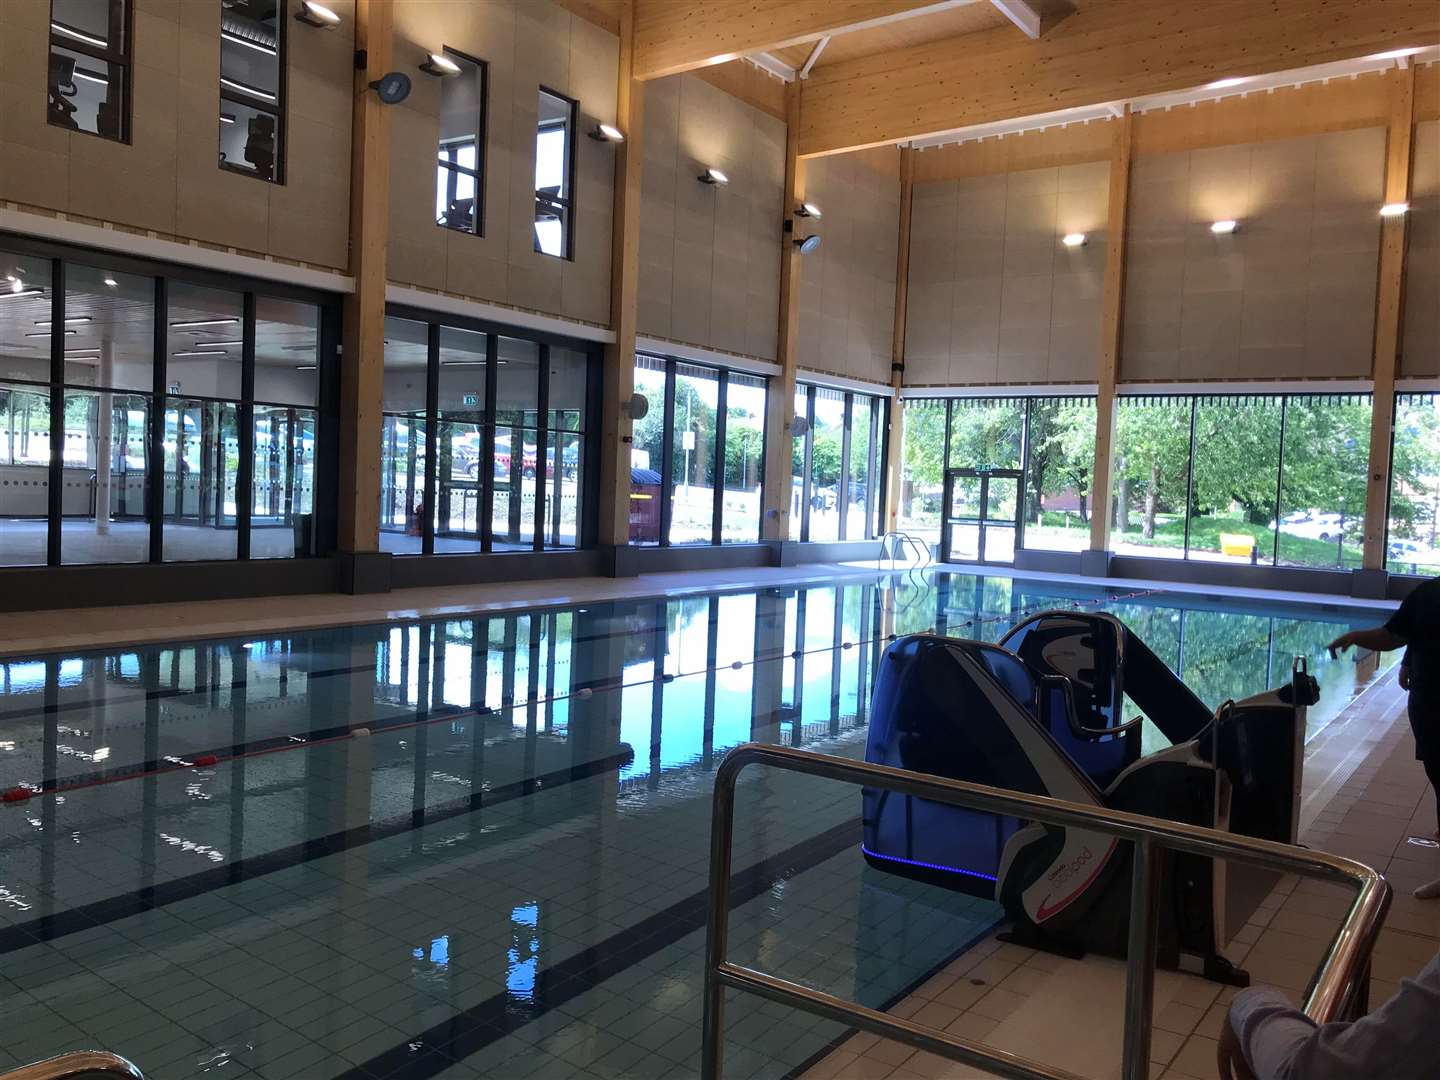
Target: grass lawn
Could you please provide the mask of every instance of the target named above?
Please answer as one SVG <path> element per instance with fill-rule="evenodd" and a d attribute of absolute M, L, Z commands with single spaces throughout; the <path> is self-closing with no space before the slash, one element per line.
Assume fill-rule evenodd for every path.
<path fill-rule="evenodd" d="M 1204 515 L 1191 522 L 1190 546 L 1192 551 L 1220 552 L 1220 533 L 1245 534 L 1255 538 L 1260 562 L 1268 564 L 1274 543 L 1274 532 L 1264 526 L 1247 523 L 1240 514 Z M 1324 567 L 1336 567 L 1336 543 L 1300 537 L 1282 532 L 1280 536 L 1280 561 L 1285 564 Z M 1182 515 L 1157 515 L 1154 538 L 1147 540 L 1140 535 L 1138 516 L 1132 516 L 1133 529 L 1113 534 L 1117 541 L 1144 546 L 1167 548 L 1182 548 L 1184 544 L 1185 523 Z M 1361 565 L 1361 548 L 1347 542 L 1343 547 L 1344 566 L 1349 568 Z"/>

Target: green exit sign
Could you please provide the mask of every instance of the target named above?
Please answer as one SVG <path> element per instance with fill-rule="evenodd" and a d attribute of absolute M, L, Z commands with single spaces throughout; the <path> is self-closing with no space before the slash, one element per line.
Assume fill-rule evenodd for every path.
<path fill-rule="evenodd" d="M 467 393 L 463 395 L 463 404 L 468 407 L 478 406 L 479 402 L 478 394 L 472 393 Z"/>

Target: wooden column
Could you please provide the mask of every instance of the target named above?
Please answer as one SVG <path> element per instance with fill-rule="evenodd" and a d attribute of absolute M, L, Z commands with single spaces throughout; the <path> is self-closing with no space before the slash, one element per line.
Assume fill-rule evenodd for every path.
<path fill-rule="evenodd" d="M 1101 337 L 1097 377 L 1098 388 L 1095 451 L 1092 473 L 1092 500 L 1090 550 L 1103 552 L 1109 549 L 1111 514 L 1110 502 L 1116 391 L 1119 369 L 1123 310 L 1127 209 L 1132 150 L 1133 117 L 1128 104 L 1122 117 L 1112 122 L 1107 223 L 1107 249 L 1103 290 Z"/>
<path fill-rule="evenodd" d="M 624 409 L 634 392 L 635 351 L 638 302 L 638 274 L 643 153 L 644 84 L 634 78 L 635 38 L 634 0 L 625 0 L 621 7 L 620 46 L 616 124 L 626 139 L 617 148 L 613 203 L 611 287 L 611 322 L 616 342 L 607 346 L 604 357 L 598 543 L 603 546 L 623 546 L 629 543 L 630 474 L 633 422 Z M 662 402 L 651 402 L 651 408 L 660 408 Z"/>
<path fill-rule="evenodd" d="M 885 482 L 886 500 L 883 521 L 885 531 L 897 529 L 903 469 L 903 412 L 901 394 L 903 383 L 908 292 L 908 275 L 913 196 L 914 150 L 903 147 L 900 151 L 900 210 L 899 214 L 894 319 L 892 337 L 891 385 L 894 393 L 889 406 L 889 432 L 885 463 Z"/>
<path fill-rule="evenodd" d="M 364 70 L 355 70 L 350 201 L 350 270 L 356 289 L 343 303 L 340 403 L 340 480 L 338 488 L 338 547 L 344 553 L 368 553 L 378 551 L 387 237 L 389 221 L 389 109 L 367 85 L 391 68 L 393 45 L 393 0 L 355 0 L 355 47 L 368 58 Z"/>
<path fill-rule="evenodd" d="M 1362 565 L 1367 571 L 1384 568 L 1388 499 L 1391 480 L 1391 460 L 1407 220 L 1407 215 L 1383 218 L 1374 335 L 1372 424 L 1369 455 Z M 1385 184 L 1385 203 L 1409 202 L 1414 125 L 1414 65 L 1387 73 L 1391 82 Z"/>
<path fill-rule="evenodd" d="M 778 348 L 777 357 L 782 373 L 770 380 L 767 402 L 765 458 L 764 501 L 761 536 L 768 541 L 789 539 L 793 462 L 793 444 L 790 426 L 793 420 L 798 344 L 799 284 L 800 254 L 792 242 L 793 232 L 785 229 L 781 235 L 781 269 Z M 794 209 L 804 201 L 805 161 L 798 156 L 802 82 L 798 79 L 786 85 L 786 109 L 787 131 L 784 196 L 786 200 L 784 211 L 786 221 L 792 221 Z"/>

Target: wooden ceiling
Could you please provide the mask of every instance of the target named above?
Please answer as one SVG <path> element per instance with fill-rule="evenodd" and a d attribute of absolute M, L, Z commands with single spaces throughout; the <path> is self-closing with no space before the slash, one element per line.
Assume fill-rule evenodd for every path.
<path fill-rule="evenodd" d="M 817 68 L 927 42 L 1009 25 L 1007 17 L 989 2 L 975 2 L 831 37 L 816 64 Z M 792 67 L 802 68 L 814 47 L 815 43 L 804 43 L 774 50 L 773 55 Z"/>

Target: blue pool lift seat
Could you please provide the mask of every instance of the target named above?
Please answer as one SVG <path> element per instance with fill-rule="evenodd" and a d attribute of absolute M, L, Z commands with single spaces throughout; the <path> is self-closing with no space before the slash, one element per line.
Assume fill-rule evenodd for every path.
<path fill-rule="evenodd" d="M 1231 828 L 1272 839 L 1293 839 L 1293 802 L 1273 780 L 1299 780 L 1291 765 L 1313 682 L 1296 703 L 1293 686 L 1211 712 L 1123 623 L 1103 613 L 1045 612 L 1018 625 L 998 645 L 921 634 L 898 639 L 887 649 L 876 681 L 866 758 L 875 763 L 1210 827 Z M 1101 834 L 1023 821 L 865 788 L 863 853 L 872 867 L 1002 902 L 1019 941 L 1065 953 L 1097 951 L 1123 956 L 1128 924 L 1130 847 Z M 1219 953 L 1219 879 L 1207 859 L 1171 854 L 1162 878 L 1160 960 L 1173 968 L 1192 955 L 1212 977 L 1242 981 Z M 1148 755 L 1141 753 L 1142 719 L 1123 720 L 1126 696 L 1143 710 L 1171 745 Z"/>

